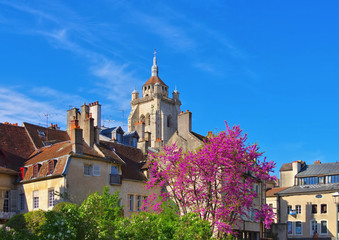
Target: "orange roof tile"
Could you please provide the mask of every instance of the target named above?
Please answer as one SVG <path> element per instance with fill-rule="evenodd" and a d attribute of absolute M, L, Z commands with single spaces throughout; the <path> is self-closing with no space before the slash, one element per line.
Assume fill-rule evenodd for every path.
<path fill-rule="evenodd" d="M 288 188 L 290 187 L 282 187 L 280 188 L 273 188 L 266 191 L 266 197 L 273 197 L 277 196 L 275 194 Z"/>
<path fill-rule="evenodd" d="M 162 85 L 167 86 L 158 76 L 151 76 L 149 79 L 144 85 L 153 84 L 158 83 Z"/>

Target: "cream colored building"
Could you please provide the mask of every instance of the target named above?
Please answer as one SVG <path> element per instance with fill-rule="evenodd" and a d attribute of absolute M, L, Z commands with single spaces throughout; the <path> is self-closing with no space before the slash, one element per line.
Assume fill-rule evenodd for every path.
<path fill-rule="evenodd" d="M 84 104 L 80 109 L 70 109 L 67 114 L 67 131 L 58 130 L 53 124 L 49 129 L 31 124 L 25 123 L 21 126 L 6 124 L 0 124 L 1 133 L 0 138 L 0 204 L 1 208 L 0 217 L 5 221 L 15 213 L 31 211 L 39 209 L 50 210 L 59 202 L 66 201 L 74 202 L 79 204 L 93 192 L 102 192 L 104 186 L 109 186 L 111 194 L 119 189 L 121 202 L 124 207 L 125 216 L 129 216 L 136 212 L 140 211 L 145 198 L 156 190 L 145 190 L 145 183 L 147 179 L 141 168 L 146 162 L 145 156 L 141 150 L 133 147 L 124 145 L 114 140 L 105 141 L 99 140 L 99 130 L 100 122 L 95 120 L 92 116 L 99 116 L 101 111 L 100 105 L 96 102 L 88 105 Z"/>
<path fill-rule="evenodd" d="M 339 163 L 322 163 L 318 161 L 311 165 L 307 165 L 306 163 L 299 160 L 291 163 L 285 163 L 280 170 L 280 180 L 282 188 L 272 189 L 275 192 L 272 194 L 268 194 L 267 202 L 272 204 L 276 208 L 277 218 L 277 223 L 287 223 L 287 233 L 288 239 L 294 240 L 298 239 L 311 239 L 316 231 L 319 239 L 336 239 L 338 218 L 337 217 L 339 198 L 338 194 L 339 188 Z"/>

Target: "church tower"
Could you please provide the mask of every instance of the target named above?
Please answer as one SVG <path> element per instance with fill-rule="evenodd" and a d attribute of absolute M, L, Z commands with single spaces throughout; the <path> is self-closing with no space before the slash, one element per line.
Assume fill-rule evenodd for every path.
<path fill-rule="evenodd" d="M 139 98 L 139 94 L 135 89 L 132 93 L 132 98 L 131 105 L 132 109 L 128 119 L 128 132 L 137 131 L 139 135 L 138 147 L 145 151 L 150 147 L 157 149 L 161 148 L 169 139 L 177 129 L 177 116 L 180 112 L 180 107 L 181 103 L 179 99 L 179 93 L 176 88 L 172 94 L 172 98 L 168 97 L 169 87 L 159 78 L 158 71 L 156 52 L 154 52 L 153 64 L 151 74 L 151 76 L 142 88 L 142 97 Z"/>

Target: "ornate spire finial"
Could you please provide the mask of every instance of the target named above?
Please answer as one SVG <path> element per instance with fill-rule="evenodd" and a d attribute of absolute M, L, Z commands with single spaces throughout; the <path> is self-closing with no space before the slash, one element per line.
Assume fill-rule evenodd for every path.
<path fill-rule="evenodd" d="M 157 62 L 156 53 L 157 53 L 155 48 L 154 53 L 153 63 L 152 70 L 152 76 L 158 76 L 158 69 Z"/>

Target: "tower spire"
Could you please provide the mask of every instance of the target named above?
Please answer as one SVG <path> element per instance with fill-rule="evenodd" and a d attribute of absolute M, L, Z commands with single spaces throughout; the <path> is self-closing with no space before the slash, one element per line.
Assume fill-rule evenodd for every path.
<path fill-rule="evenodd" d="M 153 65 L 152 68 L 152 76 L 158 76 L 158 69 L 157 62 L 156 53 L 157 53 L 155 49 L 154 51 Z"/>

